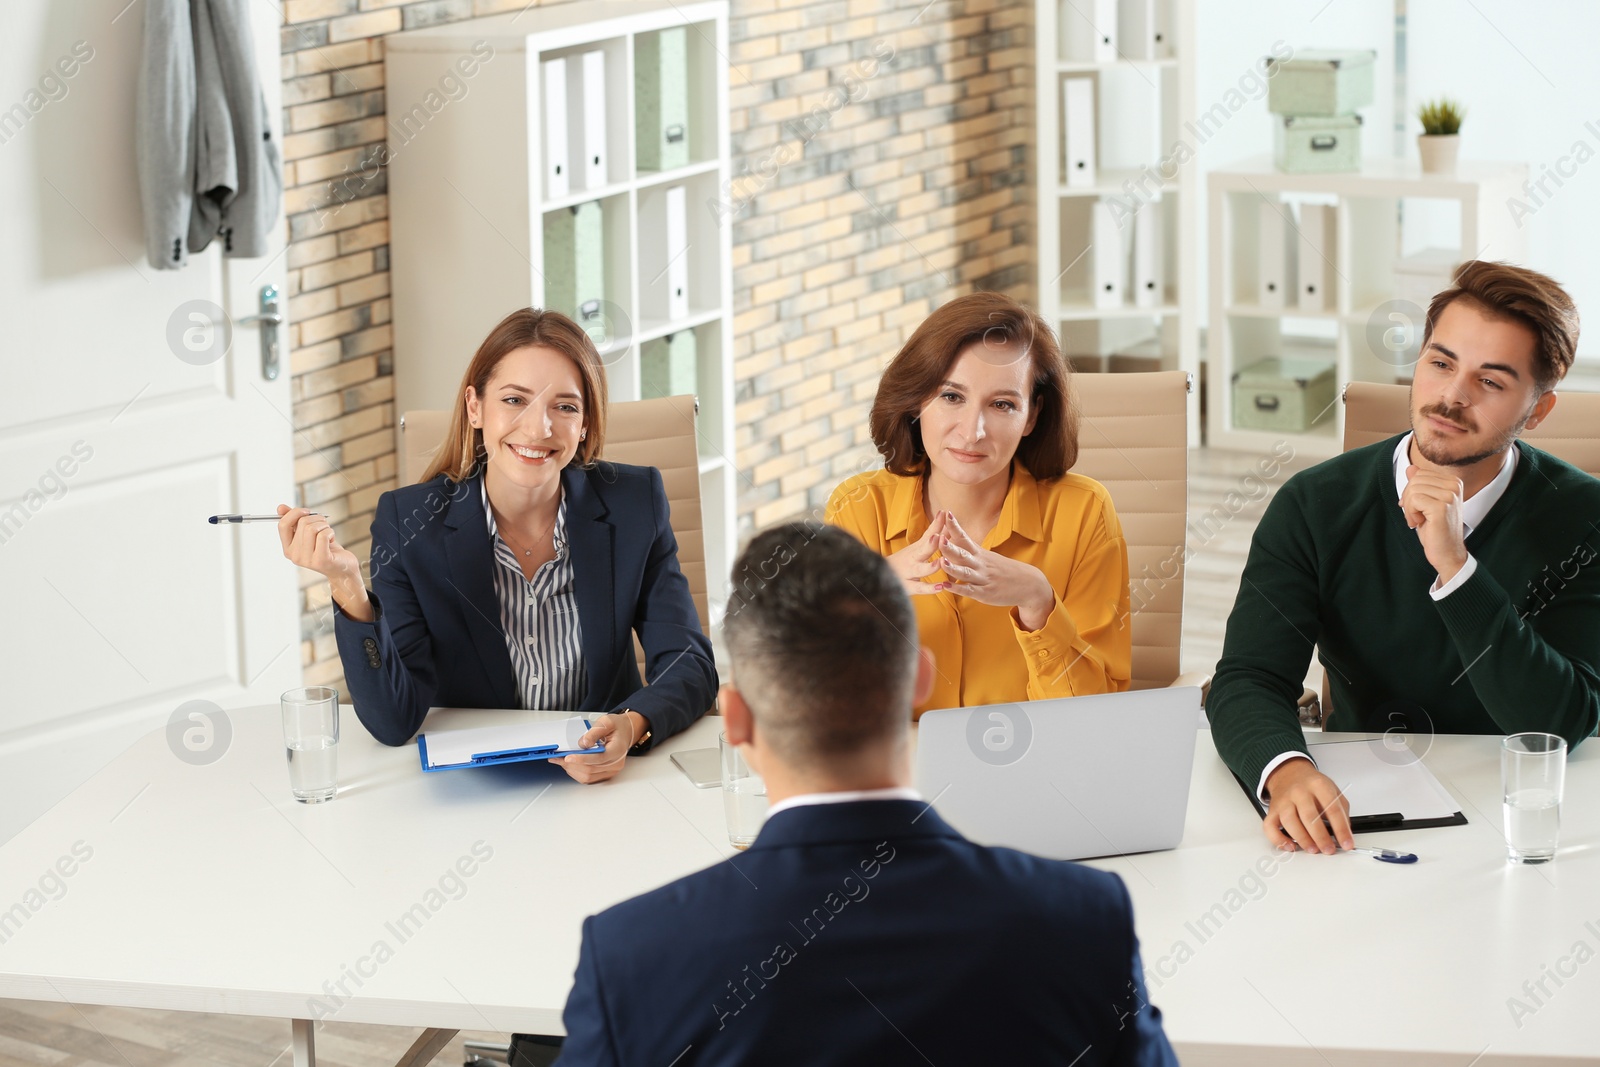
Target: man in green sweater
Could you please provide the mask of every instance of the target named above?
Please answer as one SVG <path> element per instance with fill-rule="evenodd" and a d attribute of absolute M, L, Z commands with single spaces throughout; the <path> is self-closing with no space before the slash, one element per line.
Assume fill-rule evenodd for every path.
<path fill-rule="evenodd" d="M 1410 398 L 1411 432 L 1334 458 L 1291 478 L 1271 501 L 1253 540 L 1206 705 L 1216 747 L 1227 764 L 1268 806 L 1263 829 L 1274 846 L 1327 853 L 1353 847 L 1347 801 L 1308 755 L 1295 708 L 1314 644 L 1332 683 L 1328 730 L 1509 734 L 1522 731 L 1551 731 L 1575 746 L 1600 725 L 1600 501 L 1600 481 L 1517 438 L 1546 418 L 1556 402 L 1555 387 L 1573 363 L 1579 318 L 1571 299 L 1550 277 L 1510 265 L 1471 260 L 1430 304 Z"/>

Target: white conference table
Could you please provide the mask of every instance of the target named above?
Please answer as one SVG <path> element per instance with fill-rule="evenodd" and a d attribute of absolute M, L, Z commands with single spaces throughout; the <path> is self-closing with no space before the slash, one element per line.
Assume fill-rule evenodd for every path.
<path fill-rule="evenodd" d="M 384 748 L 345 709 L 338 799 L 309 807 L 290 799 L 276 707 L 229 712 L 234 735 L 223 758 L 204 767 L 179 760 L 161 730 L 149 734 L 0 850 L 0 997 L 289 1018 L 297 1065 L 314 1063 L 314 1023 L 323 1019 L 428 1028 L 404 1062 L 425 1063 L 456 1029 L 557 1033 L 577 956 L 583 916 L 729 856 L 719 791 L 695 789 L 668 760 L 670 751 L 714 745 L 719 719 L 705 719 L 604 786 L 580 786 L 547 764 L 422 774 L 414 747 Z M 1093 862 L 1124 877 L 1134 901 L 1150 993 L 1185 1064 L 1571 1064 L 1600 1054 L 1600 851 L 1600 744 L 1581 747 L 1569 763 L 1561 849 L 1553 865 L 1509 867 L 1499 828 L 1497 738 L 1437 737 L 1424 757 L 1469 816 L 1468 826 L 1362 835 L 1364 841 L 1417 851 L 1422 862 L 1398 867 L 1355 855 L 1281 857 L 1267 846 L 1254 812 L 1200 730 L 1185 840 L 1173 851 Z M 1531 1000 L 1521 984 L 1543 978 L 1550 995 Z M 1513 1019 L 1511 996 L 1533 1009 Z"/>

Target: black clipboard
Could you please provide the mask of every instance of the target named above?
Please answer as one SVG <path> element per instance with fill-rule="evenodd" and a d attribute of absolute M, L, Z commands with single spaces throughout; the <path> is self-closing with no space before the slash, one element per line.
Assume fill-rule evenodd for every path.
<path fill-rule="evenodd" d="M 1428 819 L 1406 819 L 1399 813 L 1375 814 L 1350 817 L 1352 833 L 1373 832 L 1384 832 L 1396 830 L 1430 828 L 1447 826 L 1466 825 L 1469 821 L 1462 812 L 1457 811 L 1454 816 Z M 1265 819 L 1267 812 L 1255 793 L 1236 772 L 1233 777 L 1261 818 Z"/>

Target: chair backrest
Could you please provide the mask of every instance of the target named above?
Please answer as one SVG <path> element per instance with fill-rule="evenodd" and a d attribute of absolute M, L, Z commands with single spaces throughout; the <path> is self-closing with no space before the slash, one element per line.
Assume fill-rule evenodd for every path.
<path fill-rule="evenodd" d="M 688 583 L 704 633 L 709 633 L 706 556 L 702 512 L 696 430 L 697 403 L 693 396 L 685 395 L 611 404 L 608 409 L 604 458 L 615 462 L 658 467 L 661 472 L 669 506 L 670 524 L 678 543 L 678 561 Z M 448 431 L 450 414 L 444 411 L 418 410 L 405 412 L 401 419 L 401 478 L 407 485 L 420 479 Z M 644 656 L 635 639 L 636 653 L 643 678 Z"/>
<path fill-rule="evenodd" d="M 1179 675 L 1187 514 L 1187 396 L 1190 384 L 1187 373 L 1171 371 L 1147 373 L 1074 373 L 1071 386 L 1080 412 L 1079 457 L 1073 470 L 1104 483 L 1112 498 L 1127 542 L 1130 571 L 1130 602 L 1133 645 L 1132 689 L 1167 687 Z"/>
<path fill-rule="evenodd" d="M 1569 392 L 1563 391 L 1550 415 L 1535 429 L 1526 431 L 1523 436 L 1528 443 L 1600 478 L 1600 393 Z M 1349 451 L 1402 433 L 1410 428 L 1409 386 L 1351 381 L 1344 390 L 1345 415 L 1344 450 Z"/>

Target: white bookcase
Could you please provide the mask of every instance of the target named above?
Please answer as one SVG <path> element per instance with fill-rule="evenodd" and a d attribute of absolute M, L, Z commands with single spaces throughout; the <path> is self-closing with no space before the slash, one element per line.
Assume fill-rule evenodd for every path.
<path fill-rule="evenodd" d="M 1180 144 L 1195 152 L 1195 0 L 1036 0 L 1036 73 L 1038 264 L 1038 311 L 1056 330 L 1063 352 L 1079 370 L 1182 369 L 1198 377 L 1200 362 L 1198 277 L 1198 160 L 1180 161 Z M 1095 300 L 1094 204 L 1114 197 L 1133 212 L 1119 211 L 1115 235 L 1132 248 L 1129 230 L 1146 214 L 1158 217 L 1161 293 L 1155 307 L 1137 307 L 1132 280 L 1124 279 L 1124 295 L 1108 308 Z M 1064 85 L 1069 78 L 1092 83 L 1094 178 L 1086 184 L 1069 183 Z M 1190 394 L 1189 431 L 1191 445 L 1199 445 L 1199 390 Z M 1149 19 L 1160 34 L 1141 32 Z"/>
<path fill-rule="evenodd" d="M 1327 457 L 1341 451 L 1344 411 L 1337 399 L 1348 381 L 1409 382 L 1420 341 L 1422 315 L 1436 286 L 1407 281 L 1406 264 L 1432 260 L 1436 277 L 1446 278 L 1453 265 L 1471 258 L 1526 262 L 1526 238 L 1504 206 L 1527 178 L 1526 164 L 1463 161 L 1453 174 L 1422 174 L 1416 161 L 1367 158 L 1358 172 L 1335 174 L 1288 174 L 1277 171 L 1270 157 L 1256 157 L 1209 174 L 1210 289 L 1208 343 L 1207 442 L 1215 447 L 1266 451 L 1287 438 L 1302 455 Z M 1234 374 L 1259 359 L 1280 355 L 1314 358 L 1336 368 L 1335 400 L 1310 431 L 1294 434 L 1240 427 L 1232 404 Z M 1290 294 L 1283 308 L 1264 307 L 1259 290 L 1262 268 L 1261 211 L 1280 213 L 1296 252 L 1307 239 L 1295 224 L 1298 208 L 1308 204 L 1333 205 L 1336 226 L 1330 248 L 1332 297 L 1323 310 L 1305 311 Z M 1307 252 L 1314 263 L 1323 257 Z"/>
<path fill-rule="evenodd" d="M 514 308 L 546 304 L 546 228 L 562 213 L 597 202 L 603 246 L 604 301 L 598 313 L 586 320 L 575 307 L 556 307 L 588 329 L 605 359 L 610 397 L 617 402 L 644 398 L 639 354 L 646 343 L 693 330 L 701 481 L 711 617 L 720 619 L 735 542 L 735 482 L 733 434 L 731 232 L 716 209 L 731 174 L 728 127 L 728 9 L 726 0 L 585 0 L 391 35 L 386 50 L 396 411 L 448 406 L 475 349 L 493 325 Z M 640 169 L 636 149 L 635 53 L 641 38 L 685 28 L 688 163 L 663 172 Z M 566 119 L 574 142 L 587 135 L 581 70 L 584 53 L 604 53 L 604 172 L 587 188 L 580 159 L 573 157 L 568 190 L 553 196 L 546 166 L 544 62 L 563 57 L 572 70 Z M 676 257 L 668 255 L 668 190 L 685 189 L 687 238 Z M 667 289 L 670 280 L 687 283 L 687 305 L 672 309 Z M 668 262 L 675 257 L 688 261 L 686 273 Z"/>

